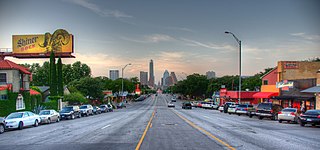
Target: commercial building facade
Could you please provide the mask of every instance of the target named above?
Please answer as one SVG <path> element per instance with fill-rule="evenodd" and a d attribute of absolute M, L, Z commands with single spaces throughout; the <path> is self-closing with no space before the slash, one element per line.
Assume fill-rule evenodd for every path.
<path fill-rule="evenodd" d="M 140 71 L 140 84 L 143 85 L 148 85 L 148 72 Z"/>

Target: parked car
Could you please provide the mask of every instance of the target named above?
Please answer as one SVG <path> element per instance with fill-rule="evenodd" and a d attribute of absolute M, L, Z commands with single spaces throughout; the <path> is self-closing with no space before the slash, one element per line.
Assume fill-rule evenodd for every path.
<path fill-rule="evenodd" d="M 9 129 L 15 129 L 17 128 L 21 130 L 24 127 L 28 126 L 32 126 L 37 127 L 41 121 L 40 116 L 31 112 L 27 111 L 22 111 L 24 112 L 15 112 L 10 114 L 5 118 L 6 128 Z"/>
<path fill-rule="evenodd" d="M 174 97 L 172 97 L 171 102 L 176 102 L 176 98 Z"/>
<path fill-rule="evenodd" d="M 203 102 L 202 104 L 202 108 L 209 109 L 217 109 L 218 108 L 218 104 L 217 106 L 214 102 Z"/>
<path fill-rule="evenodd" d="M 192 107 L 197 107 L 198 103 L 197 101 L 192 101 L 191 103 Z"/>
<path fill-rule="evenodd" d="M 4 118 L 0 117 L 0 134 L 4 133 L 5 131 L 5 127 L 6 129 Z"/>
<path fill-rule="evenodd" d="M 228 107 L 231 105 L 235 105 L 235 102 L 226 102 L 224 105 L 224 110 L 223 108 L 224 113 L 228 113 Z"/>
<path fill-rule="evenodd" d="M 273 120 L 278 120 L 278 112 L 282 110 L 283 109 L 281 105 L 270 103 L 261 103 L 257 106 L 256 115 L 257 116 L 258 116 L 260 120 L 266 117 L 271 118 Z"/>
<path fill-rule="evenodd" d="M 297 122 L 300 114 L 300 111 L 296 108 L 285 108 L 278 112 L 278 119 L 279 123 L 282 123 L 282 121 L 287 121 L 288 123 L 293 122 Z"/>
<path fill-rule="evenodd" d="M 241 114 L 246 114 L 247 115 L 248 114 L 248 110 L 251 109 L 253 109 L 253 105 L 247 104 L 241 104 L 237 106 L 235 112 L 238 116 L 243 115 Z"/>
<path fill-rule="evenodd" d="M 183 102 L 182 105 L 182 109 L 192 109 L 192 106 L 190 102 Z"/>
<path fill-rule="evenodd" d="M 198 102 L 196 107 L 201 108 L 202 108 L 202 106 L 204 102 Z"/>
<path fill-rule="evenodd" d="M 54 110 L 41 110 L 39 114 L 41 119 L 41 123 L 44 124 L 42 123 L 47 123 L 49 124 L 54 121 L 55 122 L 59 122 L 60 120 L 60 114 Z"/>
<path fill-rule="evenodd" d="M 121 103 L 118 103 L 117 108 L 119 109 L 126 108 L 126 106 L 123 102 L 119 102 Z"/>
<path fill-rule="evenodd" d="M 62 117 L 59 119 L 75 119 L 76 117 L 81 118 L 81 113 L 79 107 L 80 106 L 65 106 L 67 107 L 63 107 L 61 111 L 58 113 L 60 113 L 60 117 Z"/>
<path fill-rule="evenodd" d="M 249 107 L 247 111 L 247 115 L 251 118 L 254 116 L 256 116 L 256 112 L 257 108 L 258 105 L 256 104 L 254 105 L 252 106 L 254 107 Z"/>
<path fill-rule="evenodd" d="M 224 105 L 220 105 L 222 106 L 219 106 L 218 110 L 221 112 L 225 111 L 224 110 Z"/>
<path fill-rule="evenodd" d="M 93 115 L 93 109 L 92 105 L 84 105 L 80 106 L 80 111 L 82 116 L 86 116 Z"/>
<path fill-rule="evenodd" d="M 229 115 L 237 113 L 236 112 L 236 107 L 239 105 L 237 104 L 232 104 L 234 105 L 229 105 L 228 110 L 227 110 Z"/>
<path fill-rule="evenodd" d="M 101 109 L 100 108 L 96 106 L 92 106 L 93 108 L 93 114 L 101 114 Z"/>
<path fill-rule="evenodd" d="M 175 104 L 171 102 L 169 102 L 168 105 L 168 107 L 175 107 Z"/>
<path fill-rule="evenodd" d="M 105 104 L 101 104 L 103 105 L 100 105 L 101 112 L 106 113 L 104 112 L 108 112 L 108 106 Z"/>
<path fill-rule="evenodd" d="M 305 124 L 311 124 L 313 126 L 320 125 L 320 110 L 307 110 L 307 111 L 299 116 L 299 121 L 298 119 L 300 126 L 305 126 Z"/>

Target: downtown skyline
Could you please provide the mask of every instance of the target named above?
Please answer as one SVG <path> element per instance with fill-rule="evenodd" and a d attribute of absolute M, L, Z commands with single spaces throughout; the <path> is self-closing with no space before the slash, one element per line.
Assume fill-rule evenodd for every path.
<path fill-rule="evenodd" d="M 301 1 L 297 0 L 271 1 L 260 2 L 248 0 L 242 1 L 186 1 L 182 4 L 178 1 L 140 1 L 130 2 L 91 0 L 25 1 L 19 0 L 13 1 L 5 0 L 0 2 L 0 19 L 4 21 L 0 29 L 0 48 L 12 48 L 12 35 L 37 34 L 52 33 L 57 29 L 62 28 L 74 35 L 75 53 L 76 58 L 63 59 L 63 63 L 67 64 L 80 61 L 91 67 L 93 76 L 108 76 L 108 71 L 113 69 L 120 70 L 127 63 L 133 64 L 125 70 L 125 77 L 139 77 L 139 72 L 143 70 L 149 70 L 148 65 L 149 60 L 154 60 L 154 67 L 155 83 L 159 82 L 165 70 L 174 70 L 179 77 L 195 73 L 204 74 L 210 70 L 214 70 L 218 76 L 231 75 L 238 75 L 238 45 L 230 35 L 225 35 L 225 31 L 233 32 L 243 43 L 242 50 L 242 74 L 246 76 L 255 74 L 266 68 L 275 67 L 278 61 L 286 61 L 304 60 L 320 56 L 320 16 L 319 1 Z M 50 59 L 18 59 L 7 57 L 6 59 L 12 60 L 17 63 L 38 63 L 41 64 Z M 54 10 L 48 11 L 48 6 Z"/>

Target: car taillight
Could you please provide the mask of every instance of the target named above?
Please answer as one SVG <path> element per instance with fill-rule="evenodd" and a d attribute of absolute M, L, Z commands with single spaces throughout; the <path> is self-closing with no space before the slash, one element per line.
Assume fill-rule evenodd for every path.
<path fill-rule="evenodd" d="M 241 110 L 238 108 L 236 108 L 236 110 Z"/>
<path fill-rule="evenodd" d="M 305 116 L 305 115 L 301 113 L 300 115 L 301 117 L 304 116 Z"/>
<path fill-rule="evenodd" d="M 290 115 L 295 116 L 295 113 L 293 112 L 291 112 Z"/>
<path fill-rule="evenodd" d="M 280 112 L 279 110 L 278 114 L 282 114 L 281 110 Z"/>
<path fill-rule="evenodd" d="M 273 113 L 273 110 L 271 108 L 270 112 Z"/>
<path fill-rule="evenodd" d="M 244 108 L 245 111 L 248 111 L 248 108 Z"/>
<path fill-rule="evenodd" d="M 319 115 L 316 117 L 320 119 L 320 115 Z"/>

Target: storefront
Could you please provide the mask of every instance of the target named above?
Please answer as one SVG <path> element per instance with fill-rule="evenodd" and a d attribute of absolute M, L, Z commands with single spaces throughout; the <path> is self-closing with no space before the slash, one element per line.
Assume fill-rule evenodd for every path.
<path fill-rule="evenodd" d="M 238 103 L 239 101 L 239 91 L 227 91 L 227 89 L 223 88 L 225 89 L 220 89 L 220 105 L 224 104 L 226 102 L 233 102 Z M 253 97 L 254 94 L 259 93 L 255 91 L 241 91 L 240 96 L 240 103 L 243 104 L 258 104 L 258 99 Z"/>

